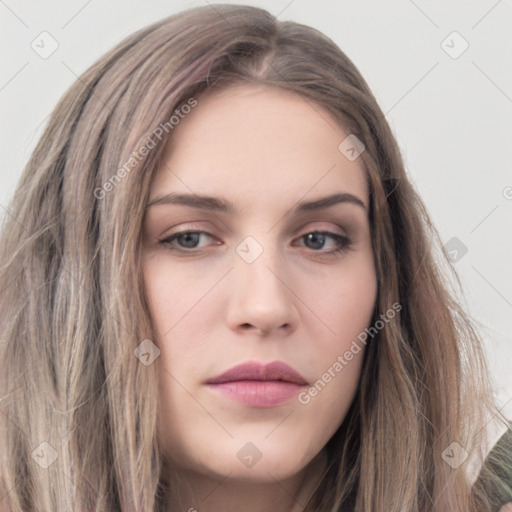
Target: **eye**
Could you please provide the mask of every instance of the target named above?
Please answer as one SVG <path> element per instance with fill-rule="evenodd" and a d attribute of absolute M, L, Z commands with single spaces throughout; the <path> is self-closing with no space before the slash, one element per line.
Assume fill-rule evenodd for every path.
<path fill-rule="evenodd" d="M 205 246 L 198 246 L 201 237 L 209 239 L 214 239 L 211 235 L 203 231 L 192 231 L 184 231 L 178 232 L 160 241 L 160 243 L 170 250 L 186 251 L 188 249 L 197 249 Z M 178 246 L 177 248 L 175 243 L 176 241 Z"/>
<path fill-rule="evenodd" d="M 305 246 L 321 254 L 330 255 L 349 250 L 353 244 L 352 240 L 346 236 L 327 231 L 312 231 L 314 232 L 307 233 L 301 236 L 298 240 L 303 240 Z M 334 244 L 334 248 L 328 251 L 320 251 L 321 249 L 325 249 L 329 239 L 330 241 L 331 248 Z"/>
<path fill-rule="evenodd" d="M 341 252 L 349 250 L 354 243 L 349 237 L 328 231 L 312 231 L 301 236 L 296 240 L 303 241 L 302 245 L 312 250 L 313 252 L 323 256 L 335 255 Z M 208 240 L 214 240 L 214 237 L 207 232 L 194 230 L 186 230 L 175 233 L 159 242 L 169 250 L 187 253 L 188 252 L 193 253 L 197 249 L 205 248 L 212 243 L 208 244 Z M 218 242 L 213 245 L 218 245 L 222 242 Z M 205 242 L 201 245 L 201 240 Z"/>

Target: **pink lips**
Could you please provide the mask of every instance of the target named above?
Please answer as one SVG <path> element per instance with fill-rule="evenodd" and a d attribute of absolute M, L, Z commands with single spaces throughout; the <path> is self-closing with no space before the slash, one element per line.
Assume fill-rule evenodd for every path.
<path fill-rule="evenodd" d="M 255 362 L 244 363 L 236 366 L 218 376 L 205 381 L 209 387 L 232 399 L 252 407 L 272 407 L 282 404 L 298 394 L 301 387 L 309 384 L 301 375 L 288 365 L 282 362 L 277 361 L 265 365 Z"/>

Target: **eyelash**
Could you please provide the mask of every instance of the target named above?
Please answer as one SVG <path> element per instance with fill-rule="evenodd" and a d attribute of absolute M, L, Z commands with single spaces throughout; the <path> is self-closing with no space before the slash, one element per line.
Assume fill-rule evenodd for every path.
<path fill-rule="evenodd" d="M 314 230 L 301 235 L 298 239 L 302 239 L 311 234 L 321 235 L 329 237 L 335 240 L 338 245 L 336 248 L 328 252 L 322 252 L 319 250 L 312 249 L 312 252 L 322 257 L 336 256 L 352 249 L 353 245 L 353 240 L 346 236 L 328 231 Z M 188 248 L 190 249 L 170 247 L 173 242 L 182 236 L 189 234 L 203 234 L 212 238 L 214 237 L 205 231 L 195 230 L 183 230 L 185 231 L 178 232 L 160 241 L 161 244 L 169 250 L 174 251 L 191 254 L 193 254 L 197 248 Z"/>

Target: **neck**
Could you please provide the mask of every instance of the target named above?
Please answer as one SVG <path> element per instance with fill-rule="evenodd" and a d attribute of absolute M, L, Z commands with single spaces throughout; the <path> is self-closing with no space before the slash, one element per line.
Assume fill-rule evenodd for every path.
<path fill-rule="evenodd" d="M 309 510 L 308 504 L 315 490 L 320 483 L 326 467 L 327 456 L 322 452 L 301 471 L 285 480 L 268 482 L 254 482 L 229 477 L 219 478 L 186 470 L 180 470 L 178 478 L 173 478 L 174 484 L 170 487 L 174 490 L 174 494 L 168 496 L 168 511 L 182 510 L 186 512 L 237 512 L 241 510 L 245 512 L 268 512 L 268 510 L 278 510 L 284 512 L 305 512 Z"/>

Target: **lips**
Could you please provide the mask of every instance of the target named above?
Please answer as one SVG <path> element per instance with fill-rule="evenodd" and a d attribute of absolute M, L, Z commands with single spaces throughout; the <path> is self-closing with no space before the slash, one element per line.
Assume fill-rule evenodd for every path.
<path fill-rule="evenodd" d="M 263 408 L 278 406 L 288 401 L 299 393 L 302 387 L 309 383 L 296 371 L 288 365 L 282 362 L 277 361 L 265 365 L 255 362 L 244 363 L 236 366 L 216 377 L 207 380 L 205 384 L 213 391 L 219 393 L 223 396 L 236 401 L 250 407 Z"/>
<path fill-rule="evenodd" d="M 288 365 L 282 362 L 277 361 L 264 365 L 254 362 L 243 363 L 230 369 L 218 376 L 206 381 L 207 384 L 221 384 L 229 382 L 244 381 L 281 381 L 293 383 L 299 385 L 306 385 L 307 381 L 296 371 Z"/>

